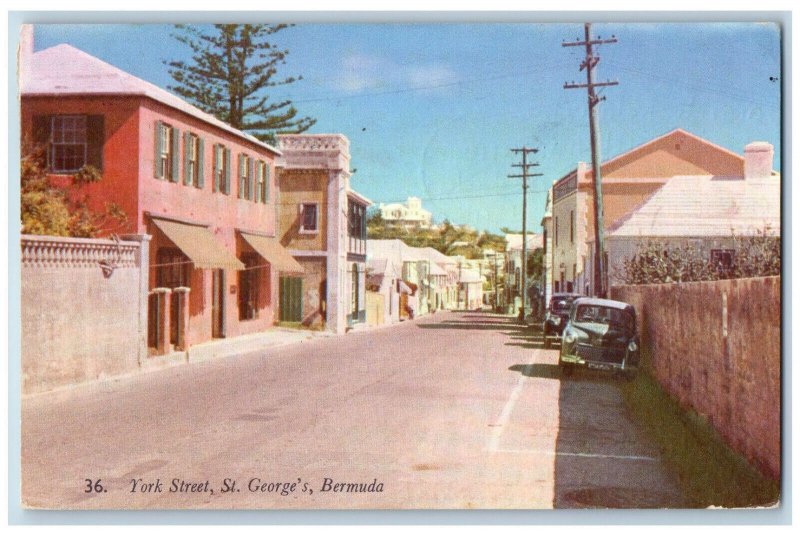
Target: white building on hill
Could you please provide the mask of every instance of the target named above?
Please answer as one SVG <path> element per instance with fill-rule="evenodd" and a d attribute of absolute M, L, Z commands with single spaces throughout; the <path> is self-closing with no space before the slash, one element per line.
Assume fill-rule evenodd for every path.
<path fill-rule="evenodd" d="M 392 203 L 386 204 L 380 203 L 379 208 L 382 219 L 387 223 L 409 228 L 413 227 L 418 228 L 430 228 L 431 224 L 432 216 L 431 212 L 423 209 L 421 205 L 421 199 L 414 197 L 408 197 L 406 203 Z"/>

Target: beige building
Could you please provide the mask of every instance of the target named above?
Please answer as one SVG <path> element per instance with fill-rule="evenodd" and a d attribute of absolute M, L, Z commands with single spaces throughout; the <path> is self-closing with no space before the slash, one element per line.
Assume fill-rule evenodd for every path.
<path fill-rule="evenodd" d="M 607 227 L 644 202 L 671 177 L 683 175 L 710 175 L 722 177 L 742 176 L 744 159 L 739 155 L 680 129 L 676 129 L 602 163 L 603 205 L 603 223 Z M 593 179 L 590 167 L 580 162 L 577 167 L 556 181 L 552 188 L 552 245 L 550 266 L 552 285 L 549 291 L 593 293 L 591 272 L 587 267 L 591 258 L 588 243 L 594 237 Z"/>
<path fill-rule="evenodd" d="M 780 177 L 772 171 L 773 148 L 769 143 L 755 142 L 745 148 L 745 175 L 740 177 L 690 176 L 678 176 L 671 178 L 644 203 L 606 229 L 605 248 L 607 253 L 609 287 L 624 283 L 624 261 L 634 257 L 641 247 L 651 242 L 673 247 L 689 246 L 710 261 L 727 267 L 736 261 L 735 237 L 757 236 L 762 233 L 780 237 L 781 222 L 780 215 Z M 594 247 L 594 241 L 589 241 L 590 252 Z"/>
<path fill-rule="evenodd" d="M 366 321 L 366 208 L 372 203 L 349 187 L 350 170 L 349 140 L 341 134 L 302 135 L 282 135 L 278 136 L 282 157 L 275 163 L 278 170 L 278 226 L 280 243 L 304 268 L 303 276 L 281 276 L 279 292 L 281 321 L 301 323 L 310 326 L 321 326 L 338 333 Z"/>

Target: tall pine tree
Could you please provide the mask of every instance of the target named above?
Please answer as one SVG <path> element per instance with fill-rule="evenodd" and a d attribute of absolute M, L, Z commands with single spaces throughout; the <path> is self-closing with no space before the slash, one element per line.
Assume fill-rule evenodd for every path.
<path fill-rule="evenodd" d="M 168 87 L 201 109 L 238 129 L 249 132 L 260 140 L 275 144 L 275 133 L 297 133 L 307 131 L 317 120 L 307 117 L 298 117 L 298 112 L 289 100 L 270 102 L 269 88 L 286 85 L 302 80 L 301 76 L 275 79 L 280 66 L 285 65 L 288 50 L 279 48 L 270 41 L 272 35 L 290 26 L 286 24 L 218 24 L 203 28 L 190 25 L 177 25 L 173 36 L 192 50 L 192 61 L 164 61 L 175 84 Z"/>

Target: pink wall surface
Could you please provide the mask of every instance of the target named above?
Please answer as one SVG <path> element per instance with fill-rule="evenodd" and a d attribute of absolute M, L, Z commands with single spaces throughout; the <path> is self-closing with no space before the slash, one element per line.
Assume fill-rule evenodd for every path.
<path fill-rule="evenodd" d="M 100 114 L 104 116 L 103 178 L 100 182 L 84 187 L 91 208 L 99 210 L 109 201 L 119 205 L 129 218 L 127 227 L 117 231 L 152 234 L 150 263 L 155 263 L 157 248 L 172 244 L 149 222 L 146 213 L 207 225 L 218 241 L 230 252 L 238 257 L 242 248 L 248 248 L 237 235 L 237 228 L 274 236 L 276 228 L 276 184 L 274 168 L 275 154 L 262 146 L 150 99 L 137 96 L 97 97 L 29 97 L 22 100 L 22 130 L 23 140 L 32 136 L 33 115 L 70 114 Z M 266 267 L 262 272 L 264 279 L 259 290 L 259 305 L 263 307 L 255 320 L 239 321 L 238 304 L 238 272 L 226 270 L 226 336 L 230 337 L 263 330 L 274 323 L 278 280 L 277 273 Z M 211 339 L 211 270 L 192 270 L 191 276 L 189 343 L 194 344 Z M 179 178 L 176 182 L 154 176 L 155 124 L 158 119 L 178 129 L 181 136 Z M 267 163 L 269 172 L 268 203 L 238 198 L 238 157 L 240 152 Z M 204 188 L 183 184 L 183 134 L 188 130 L 204 140 Z M 230 194 L 213 191 L 213 146 L 218 143 L 225 145 L 230 151 Z M 65 181 L 69 176 L 53 175 L 52 180 Z M 150 269 L 151 289 L 155 283 L 155 271 Z"/>
<path fill-rule="evenodd" d="M 217 240 L 230 252 L 240 257 L 241 251 L 248 248 L 237 235 L 236 229 L 250 230 L 271 235 L 275 235 L 276 213 L 276 185 L 274 169 L 274 154 L 264 148 L 158 103 L 147 100 L 139 110 L 138 144 L 140 148 L 138 160 L 139 180 L 138 203 L 140 207 L 138 225 L 139 232 L 154 234 L 150 256 L 155 259 L 157 248 L 164 245 L 166 238 L 150 228 L 145 212 L 208 225 Z M 179 137 L 188 130 L 204 140 L 204 187 L 199 189 L 192 185 L 183 185 L 182 165 L 178 182 L 154 178 L 155 124 L 159 119 L 180 130 Z M 267 267 L 261 272 L 264 276 L 259 293 L 260 310 L 257 319 L 240 321 L 238 307 L 238 271 L 226 270 L 225 312 L 226 338 L 259 331 L 274 324 L 276 301 L 271 298 L 278 295 L 278 274 Z M 189 342 L 193 344 L 211 339 L 212 272 L 208 270 L 192 270 L 190 299 Z M 264 203 L 238 198 L 238 156 L 240 152 L 267 163 L 269 170 L 268 203 Z M 221 143 L 231 150 L 230 163 L 230 193 L 213 192 L 213 145 Z M 183 156 L 183 144 L 181 139 L 181 159 Z"/>
<path fill-rule="evenodd" d="M 137 229 L 138 196 L 137 189 L 137 155 L 139 147 L 139 98 L 103 97 L 27 97 L 22 99 L 21 114 L 21 129 L 24 151 L 24 146 L 28 140 L 32 141 L 33 115 L 60 115 L 73 114 L 104 115 L 104 139 L 102 181 L 82 187 L 81 192 L 88 194 L 88 203 L 91 210 L 103 211 L 106 202 L 114 202 L 128 215 L 128 225 L 119 232 L 135 233 Z M 50 181 L 65 182 L 70 178 L 66 175 L 49 175 Z"/>
<path fill-rule="evenodd" d="M 765 474 L 775 479 L 780 479 L 781 455 L 781 294 L 780 277 L 757 278 L 674 284 L 661 284 L 611 287 L 611 298 L 635 305 L 639 321 L 639 328 L 643 349 L 650 359 L 646 364 L 665 391 L 686 407 L 707 418 L 732 449 L 738 451 Z"/>

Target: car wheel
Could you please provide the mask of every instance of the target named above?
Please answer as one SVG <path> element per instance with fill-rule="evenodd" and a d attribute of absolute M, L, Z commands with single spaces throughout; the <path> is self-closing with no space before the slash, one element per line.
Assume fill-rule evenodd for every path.
<path fill-rule="evenodd" d="M 565 363 L 559 360 L 559 367 L 561 372 L 561 376 L 568 377 L 572 376 L 574 370 L 573 365 Z"/>

